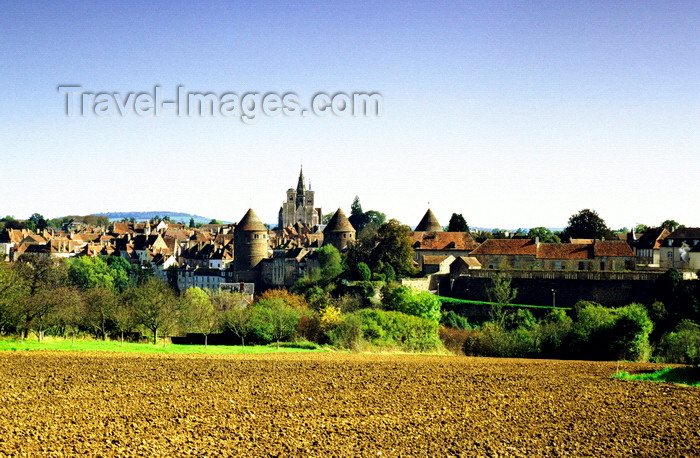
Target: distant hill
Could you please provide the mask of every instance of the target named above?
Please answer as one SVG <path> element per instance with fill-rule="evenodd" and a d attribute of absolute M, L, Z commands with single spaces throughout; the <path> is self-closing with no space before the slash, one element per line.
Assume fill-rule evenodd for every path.
<path fill-rule="evenodd" d="M 148 221 L 158 216 L 162 218 L 168 216 L 173 222 L 180 222 L 188 224 L 192 217 L 196 223 L 208 224 L 213 218 L 206 217 L 179 212 L 161 211 L 149 211 L 147 212 L 118 212 L 96 213 L 94 214 L 98 216 L 106 216 L 111 221 L 119 221 L 125 218 L 129 219 L 134 218 L 138 221 Z"/>

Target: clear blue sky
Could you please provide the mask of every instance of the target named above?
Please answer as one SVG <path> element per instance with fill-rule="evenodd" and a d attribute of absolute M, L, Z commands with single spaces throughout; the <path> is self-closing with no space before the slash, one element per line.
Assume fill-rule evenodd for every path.
<path fill-rule="evenodd" d="M 700 227 L 700 207 L 696 204 L 700 185 L 700 2 L 382 2 L 347 5 L 320 2 L 224 2 L 195 6 L 185 2 L 65 3 L 3 2 L 0 23 L 0 136 L 4 190 L 0 213 L 25 218 L 35 211 L 47 217 L 110 211 L 171 210 L 236 221 L 252 206 L 264 221 L 275 222 L 287 188 L 295 185 L 301 162 L 325 214 L 341 206 L 347 212 L 354 196 L 359 195 L 364 209 L 379 210 L 410 225 L 416 225 L 429 205 L 444 225 L 453 212 L 462 213 L 471 226 L 501 227 L 564 226 L 571 215 L 584 208 L 594 209 L 614 228 L 641 223 L 656 225 L 666 219 Z M 147 92 L 160 85 L 166 98 L 173 98 L 179 84 L 194 92 L 295 92 L 306 106 L 315 92 L 377 91 L 385 97 L 383 117 L 264 117 L 251 126 L 236 119 L 164 116 L 66 117 L 65 98 L 56 87 L 75 83 L 92 92 Z"/>

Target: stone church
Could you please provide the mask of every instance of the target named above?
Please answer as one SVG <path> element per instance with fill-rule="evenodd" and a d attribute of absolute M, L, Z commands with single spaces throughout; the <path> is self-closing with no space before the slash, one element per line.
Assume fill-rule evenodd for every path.
<path fill-rule="evenodd" d="M 303 168 L 300 173 L 296 189 L 292 188 L 287 189 L 286 200 L 282 205 L 279 212 L 278 221 L 278 228 L 281 229 L 291 226 L 298 222 L 302 223 L 310 228 L 320 225 L 322 221 L 322 209 L 314 207 L 314 191 L 310 190 L 311 186 L 307 189 L 304 181 Z"/>

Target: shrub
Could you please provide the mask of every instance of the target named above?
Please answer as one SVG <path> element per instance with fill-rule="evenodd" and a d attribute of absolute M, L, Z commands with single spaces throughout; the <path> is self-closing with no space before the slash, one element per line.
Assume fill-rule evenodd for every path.
<path fill-rule="evenodd" d="M 489 322 L 480 330 L 468 336 L 465 341 L 465 353 L 478 356 L 515 357 L 519 357 L 532 356 L 537 354 L 537 349 L 535 336 L 534 332 L 525 329 L 507 330 L 496 323 Z"/>
<path fill-rule="evenodd" d="M 424 318 L 439 323 L 441 316 L 441 302 L 436 296 L 426 291 L 418 291 L 406 286 L 392 284 L 385 287 L 382 292 L 383 298 L 383 303 L 387 309 Z"/>
<path fill-rule="evenodd" d="M 439 337 L 437 322 L 393 311 L 385 311 L 374 309 L 362 309 L 347 315 L 341 324 L 330 330 L 327 334 L 332 345 L 342 348 L 357 349 L 370 347 L 408 351 L 436 351 L 443 348 Z"/>
<path fill-rule="evenodd" d="M 562 310 L 553 310 L 540 321 L 536 329 L 537 335 L 537 339 L 540 345 L 540 356 L 547 358 L 561 357 L 563 351 L 562 347 L 573 326 L 573 320 Z"/>
<path fill-rule="evenodd" d="M 700 325 L 689 320 L 683 320 L 677 327 L 675 332 L 668 333 L 662 337 L 660 348 L 660 355 L 664 362 L 669 363 L 675 363 L 700 365 Z"/>
<path fill-rule="evenodd" d="M 444 347 L 451 352 L 457 354 L 464 354 L 465 343 L 469 334 L 468 330 L 449 327 L 441 326 L 439 328 L 439 337 Z"/>
<path fill-rule="evenodd" d="M 571 334 L 568 339 L 568 348 L 571 356 L 587 359 L 600 360 L 616 360 L 620 359 L 639 360 L 644 360 L 648 358 L 650 353 L 649 336 L 653 328 L 653 324 L 649 318 L 645 307 L 639 304 L 632 304 L 619 308 L 607 308 L 595 303 L 581 302 L 575 305 L 574 310 L 575 318 Z"/>
<path fill-rule="evenodd" d="M 440 323 L 441 324 L 446 327 L 458 329 L 468 329 L 470 326 L 467 318 L 457 314 L 454 311 L 450 310 L 448 311 L 443 311 Z"/>

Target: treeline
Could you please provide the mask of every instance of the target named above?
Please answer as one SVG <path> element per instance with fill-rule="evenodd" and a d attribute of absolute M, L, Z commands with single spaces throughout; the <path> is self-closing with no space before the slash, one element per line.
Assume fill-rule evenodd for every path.
<path fill-rule="evenodd" d="M 351 350 L 452 351 L 466 355 L 607 360 L 652 360 L 661 362 L 698 364 L 700 357 L 700 282 L 683 280 L 677 271 L 671 270 L 658 278 L 655 301 L 652 305 L 631 304 L 625 307 L 611 308 L 590 302 L 580 302 L 570 311 L 556 310 L 537 320 L 528 309 L 507 306 L 517 292 L 510 290 L 507 279 L 496 278 L 491 289 L 495 305 L 490 320 L 477 326 L 452 311 L 443 311 L 440 299 L 426 291 L 418 291 L 387 279 L 385 263 L 370 253 L 371 268 L 365 262 L 352 265 L 331 245 L 318 250 L 320 267 L 298 282 L 291 290 L 269 290 L 254 299 L 242 294 L 193 288 L 178 294 L 170 284 L 147 275 L 144 270 L 118 257 L 79 257 L 58 262 L 37 257 L 23 256 L 16 263 L 0 265 L 0 332 L 25 338 L 32 332 L 40 340 L 49 335 L 128 339 L 148 338 L 155 343 L 161 338 L 191 334 L 202 336 L 205 344 L 211 334 L 224 334 L 232 344 L 291 342 L 295 345 L 311 346 L 327 344 Z"/>
<path fill-rule="evenodd" d="M 443 340 L 448 348 L 455 350 L 462 349 L 467 355 L 572 359 L 653 361 L 667 363 L 700 364 L 700 281 L 685 281 L 677 270 L 672 269 L 659 277 L 655 290 L 655 300 L 651 305 L 633 304 L 617 308 L 610 308 L 593 302 L 579 301 L 568 313 L 563 310 L 554 310 L 538 321 L 529 310 L 503 306 L 494 306 L 490 320 L 479 326 L 472 326 L 462 317 L 455 315 L 448 321 L 452 326 L 441 330 Z M 498 281 L 494 281 L 493 290 L 497 290 Z"/>
<path fill-rule="evenodd" d="M 0 233 L 6 229 L 28 229 L 35 232 L 50 228 L 61 228 L 72 221 L 79 222 L 91 227 L 100 227 L 107 228 L 110 223 L 109 219 L 103 215 L 73 215 L 51 219 L 47 219 L 42 215 L 38 213 L 33 213 L 28 220 L 18 220 L 13 217 L 8 215 L 0 219 Z"/>
<path fill-rule="evenodd" d="M 168 283 L 152 277 L 139 268 L 118 257 L 79 257 L 58 262 L 34 256 L 23 256 L 16 263 L 0 265 L 0 333 L 15 334 L 22 340 L 32 333 L 41 341 L 47 335 L 83 337 L 130 339 L 148 337 L 155 344 L 159 339 L 191 333 L 203 336 L 205 345 L 211 334 L 227 333 L 232 343 L 279 343 L 292 340 L 297 345 L 331 344 L 340 348 L 367 349 L 378 347 L 409 351 L 443 351 L 439 336 L 440 304 L 436 297 L 426 292 L 415 292 L 408 288 L 394 285 L 384 291 L 385 305 L 371 310 L 364 309 L 364 298 L 357 294 L 327 295 L 310 302 L 306 296 L 283 290 L 268 290 L 254 300 L 244 294 L 191 288 L 179 295 Z M 323 263 L 327 273 L 330 265 Z"/>

